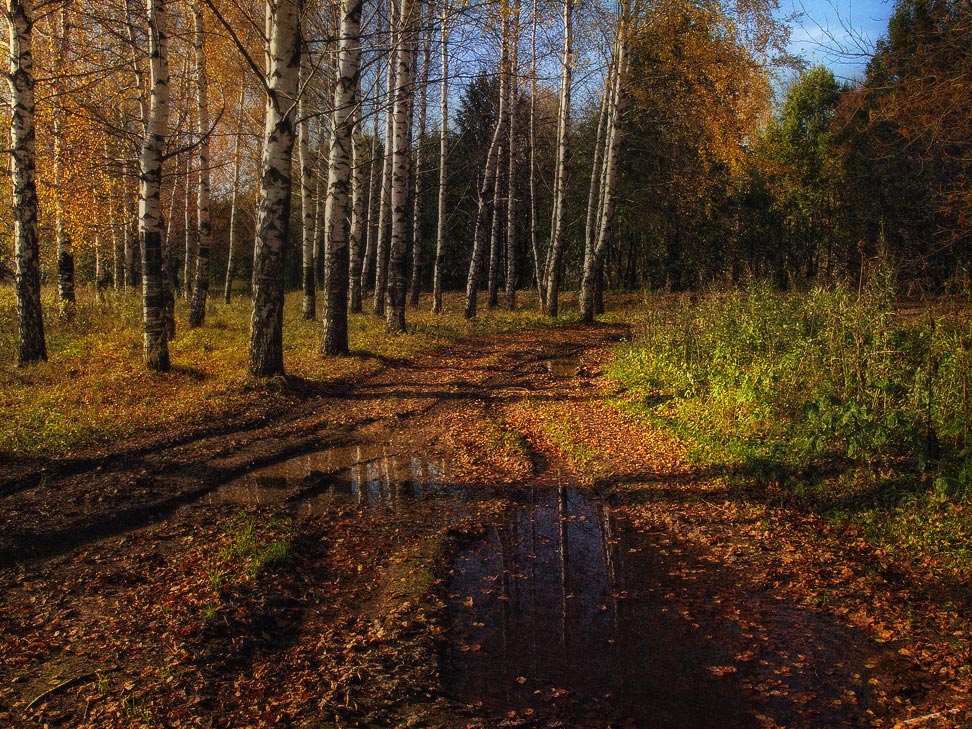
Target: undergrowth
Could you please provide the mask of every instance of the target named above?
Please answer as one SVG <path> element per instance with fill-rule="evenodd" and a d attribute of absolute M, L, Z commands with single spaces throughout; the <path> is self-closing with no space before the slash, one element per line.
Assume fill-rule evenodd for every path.
<path fill-rule="evenodd" d="M 893 299 L 893 278 L 885 272 L 858 290 L 837 287 L 782 294 L 761 283 L 745 289 L 696 298 L 650 297 L 633 342 L 622 347 L 608 372 L 625 393 L 617 403 L 673 430 L 691 444 L 696 462 L 725 471 L 730 481 L 748 497 L 782 500 L 864 529 L 887 546 L 946 555 L 956 563 L 972 566 L 970 502 L 972 498 L 972 445 L 969 440 L 970 408 L 968 387 L 972 360 L 972 314 L 966 309 L 941 305 L 909 308 Z"/>

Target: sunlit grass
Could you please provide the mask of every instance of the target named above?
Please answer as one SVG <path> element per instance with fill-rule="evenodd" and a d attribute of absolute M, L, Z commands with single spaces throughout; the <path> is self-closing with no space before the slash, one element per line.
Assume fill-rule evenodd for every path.
<path fill-rule="evenodd" d="M 57 454 L 142 433 L 163 431 L 177 424 L 212 422 L 237 412 L 255 402 L 283 401 L 280 384 L 251 381 L 246 374 L 251 300 L 238 295 L 229 306 L 211 298 L 204 327 L 192 331 L 186 327 L 187 305 L 180 298 L 176 307 L 177 336 L 170 344 L 172 371 L 163 375 L 147 372 L 142 363 L 141 303 L 137 294 L 108 292 L 101 302 L 90 288 L 79 287 L 76 313 L 72 320 L 57 318 L 56 289 L 45 287 L 43 298 L 49 362 L 16 368 L 16 307 L 13 286 L 0 287 L 0 452 Z M 320 354 L 322 323 L 302 319 L 300 293 L 287 294 L 284 326 L 284 359 L 287 376 L 324 384 L 371 372 L 389 361 L 413 359 L 464 337 L 489 335 L 524 328 L 561 325 L 576 319 L 576 294 L 563 296 L 563 315 L 554 321 L 539 314 L 535 292 L 520 292 L 520 310 L 488 309 L 481 298 L 478 318 L 470 323 L 463 318 L 461 294 L 446 294 L 443 314 L 433 315 L 429 310 L 431 299 L 425 295 L 418 310 L 408 309 L 408 334 L 389 335 L 384 332 L 384 320 L 369 313 L 352 315 L 349 322 L 350 357 L 327 358 Z"/>
<path fill-rule="evenodd" d="M 617 405 L 668 429 L 687 442 L 697 463 L 725 471 L 743 496 L 783 501 L 862 529 L 886 548 L 940 554 L 957 564 L 972 568 L 968 537 L 972 532 L 972 453 L 969 382 L 972 371 L 972 315 L 960 300 L 904 309 L 895 302 L 890 287 L 872 282 L 861 292 L 839 288 L 780 294 L 765 285 L 697 297 L 650 296 L 635 325 L 635 342 L 620 347 L 608 373 L 624 391 Z"/>

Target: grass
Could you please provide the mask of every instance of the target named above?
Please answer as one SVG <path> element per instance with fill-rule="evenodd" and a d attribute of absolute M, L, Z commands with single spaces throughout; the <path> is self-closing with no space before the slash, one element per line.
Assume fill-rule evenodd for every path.
<path fill-rule="evenodd" d="M 649 296 L 633 342 L 621 347 L 608 373 L 624 393 L 617 405 L 662 425 L 689 443 L 696 463 L 728 472 L 730 482 L 748 497 L 781 500 L 822 514 L 835 522 L 854 525 L 887 548 L 943 556 L 952 564 L 972 568 L 972 444 L 969 440 L 970 408 L 968 387 L 972 366 L 972 314 L 966 305 L 945 302 L 911 308 L 894 300 L 892 279 L 886 276 L 868 283 L 861 291 L 838 288 L 816 288 L 804 293 L 780 294 L 759 283 L 743 291 L 712 293 L 699 298 Z"/>
<path fill-rule="evenodd" d="M 241 513 L 232 522 L 224 538 L 225 542 L 220 555 L 224 562 L 235 566 L 235 571 L 254 579 L 259 577 L 270 569 L 289 560 L 292 552 L 291 524 L 289 520 L 278 517 L 271 518 L 259 526 L 248 514 Z M 214 574 L 218 576 L 218 583 L 213 586 L 217 589 L 227 576 L 220 568 L 208 568 L 207 573 L 212 584 Z"/>
<path fill-rule="evenodd" d="M 110 292 L 99 302 L 91 288 L 79 287 L 76 314 L 70 321 L 57 316 L 56 289 L 47 286 L 43 295 L 49 362 L 16 368 L 16 303 L 12 286 L 0 286 L 0 396 L 0 453 L 11 455 L 62 455 L 78 449 L 189 424 L 217 421 L 256 402 L 265 405 L 286 401 L 280 382 L 254 382 L 246 376 L 250 299 L 238 296 L 229 306 L 210 298 L 205 326 L 194 330 L 186 328 L 187 304 L 180 299 L 176 304 L 177 335 L 169 346 L 174 370 L 161 376 L 147 371 L 141 363 L 141 311 L 139 298 L 135 294 Z M 410 360 L 465 337 L 491 335 L 523 328 L 560 325 L 576 316 L 567 304 L 565 315 L 554 321 L 541 316 L 525 291 L 519 312 L 481 308 L 480 316 L 470 323 L 463 318 L 461 297 L 457 294 L 446 295 L 443 315 L 428 312 L 429 298 L 424 299 L 421 310 L 408 310 L 409 332 L 404 335 L 386 335 L 383 320 L 369 314 L 351 315 L 348 327 L 352 357 L 328 358 L 319 354 L 321 324 L 301 318 L 299 292 L 287 295 L 284 325 L 284 363 L 289 377 L 323 384 L 371 372 L 388 360 Z"/>

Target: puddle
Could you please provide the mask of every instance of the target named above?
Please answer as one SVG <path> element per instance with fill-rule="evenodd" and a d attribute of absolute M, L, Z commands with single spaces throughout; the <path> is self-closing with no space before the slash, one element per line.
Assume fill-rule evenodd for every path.
<path fill-rule="evenodd" d="M 301 516 L 317 513 L 336 503 L 355 503 L 362 506 L 395 508 L 399 504 L 437 496 L 456 495 L 456 488 L 447 481 L 447 463 L 445 459 L 432 460 L 415 456 L 392 454 L 377 446 L 347 446 L 326 449 L 291 458 L 253 471 L 214 490 L 206 499 L 206 503 L 217 504 L 263 505 L 293 502 Z"/>
<path fill-rule="evenodd" d="M 556 377 L 567 378 L 577 376 L 582 369 L 581 362 L 579 357 L 566 357 L 544 360 L 543 365 L 547 372 Z"/>
<path fill-rule="evenodd" d="M 525 501 L 512 508 L 506 522 L 458 555 L 448 589 L 449 642 L 441 655 L 443 683 L 447 694 L 464 704 L 479 704 L 494 715 L 553 718 L 570 726 L 738 727 L 756 726 L 737 689 L 729 681 L 715 677 L 708 667 L 733 662 L 669 606 L 662 580 L 669 572 L 658 551 L 633 536 L 605 505 L 593 501 L 585 488 L 534 489 Z"/>

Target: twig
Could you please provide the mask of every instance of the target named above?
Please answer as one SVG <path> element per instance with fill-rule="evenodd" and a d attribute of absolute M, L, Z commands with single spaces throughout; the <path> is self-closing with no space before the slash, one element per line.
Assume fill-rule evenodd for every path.
<path fill-rule="evenodd" d="M 948 715 L 958 713 L 959 709 L 950 709 L 948 710 L 940 711 L 900 721 L 894 725 L 894 729 L 903 729 L 906 727 L 916 726 L 924 723 L 930 720 L 938 718 L 942 718 Z"/>
<path fill-rule="evenodd" d="M 94 671 L 91 671 L 66 680 L 50 688 L 39 695 L 35 698 L 25 707 L 25 711 L 28 711 L 41 701 L 60 690 L 85 680 L 96 675 Z"/>

